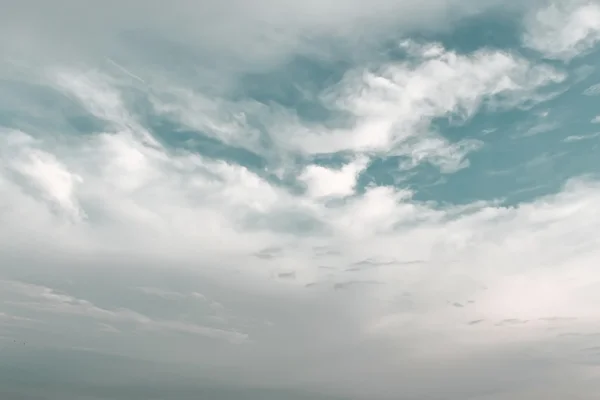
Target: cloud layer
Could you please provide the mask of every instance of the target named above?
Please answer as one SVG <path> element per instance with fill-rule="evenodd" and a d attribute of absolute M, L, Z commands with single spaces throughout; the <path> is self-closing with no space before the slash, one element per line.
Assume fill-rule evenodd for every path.
<path fill-rule="evenodd" d="M 29 371 L 59 353 L 73 358 L 53 368 L 43 368 L 30 390 L 16 378 L 6 378 L 6 387 L 18 394 L 38 395 L 48 377 L 65 383 L 63 395 L 134 397 L 142 387 L 199 394 L 216 384 L 215 400 L 227 390 L 279 390 L 277 396 L 302 396 L 305 391 L 337 398 L 394 399 L 545 399 L 552 396 L 592 399 L 598 389 L 599 277 L 597 270 L 600 187 L 597 180 L 597 108 L 591 103 L 599 78 L 595 69 L 572 63 L 594 64 L 598 29 L 597 2 L 534 3 L 513 10 L 520 24 L 519 47 L 465 50 L 447 40 L 467 17 L 496 9 L 494 1 L 459 6 L 458 2 L 392 2 L 379 0 L 367 8 L 357 2 L 273 3 L 262 1 L 250 6 L 235 2 L 199 6 L 185 2 L 167 11 L 132 1 L 92 10 L 66 0 L 50 6 L 34 0 L 9 7 L 2 45 L 9 57 L 1 63 L 0 102 L 0 348 L 10 377 L 12 364 Z M 498 188 L 503 195 L 452 202 L 456 194 L 477 186 Z M 152 62 L 145 46 L 151 42 L 175 62 L 181 67 Z M 387 54 L 366 51 L 365 42 L 395 38 Z M 248 81 L 264 76 L 270 85 L 254 96 Z M 307 81 L 285 71 L 295 65 L 306 71 Z M 77 10 L 79 17 L 67 26 L 65 9 Z M 108 362 L 116 366 L 103 375 L 92 371 Z M 94 15 L 116 34 L 101 34 Z M 87 386 L 82 388 L 68 380 L 71 373 Z M 73 30 L 81 36 L 61 42 Z M 69 372 L 74 362 L 82 363 L 77 372 Z M 223 60 L 237 61 L 229 70 Z M 351 57 L 348 48 L 362 49 Z"/>

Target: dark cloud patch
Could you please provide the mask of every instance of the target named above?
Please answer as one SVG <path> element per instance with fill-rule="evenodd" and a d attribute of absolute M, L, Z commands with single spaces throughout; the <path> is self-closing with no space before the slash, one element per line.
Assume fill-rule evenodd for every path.
<path fill-rule="evenodd" d="M 262 250 L 254 255 L 256 257 L 265 260 L 270 260 L 275 259 L 282 256 L 283 254 L 283 249 L 278 247 L 270 247 Z"/>
<path fill-rule="evenodd" d="M 512 326 L 528 324 L 529 320 L 511 318 L 509 319 L 505 319 L 501 321 L 496 324 L 498 326 Z"/>
<path fill-rule="evenodd" d="M 367 280 L 354 280 L 350 281 L 340 282 L 334 284 L 334 289 L 337 290 L 348 289 L 352 287 L 366 285 L 380 285 L 384 284 L 382 282 Z"/>
<path fill-rule="evenodd" d="M 282 272 L 277 274 L 278 278 L 283 279 L 288 279 L 292 280 L 296 278 L 296 272 L 294 271 L 290 271 L 292 272 Z"/>

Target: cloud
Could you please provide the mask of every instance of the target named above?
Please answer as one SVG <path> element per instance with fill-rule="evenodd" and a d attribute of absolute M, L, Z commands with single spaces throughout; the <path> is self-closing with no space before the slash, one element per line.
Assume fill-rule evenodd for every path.
<path fill-rule="evenodd" d="M 41 151 L 32 150 L 26 153 L 23 160 L 16 160 L 11 167 L 13 171 L 23 176 L 31 182 L 41 192 L 41 196 L 49 200 L 74 218 L 82 218 L 81 211 L 77 203 L 73 198 L 74 186 L 81 181 L 80 177 L 71 173 L 51 154 Z"/>
<path fill-rule="evenodd" d="M 564 2 L 551 2 L 545 7 L 535 11 L 529 17 L 524 38 L 525 45 L 544 54 L 548 58 L 568 60 L 588 52 L 600 39 L 600 6 L 593 0 L 572 0 Z"/>
<path fill-rule="evenodd" d="M 587 96 L 594 96 L 600 94 L 600 85 L 598 84 L 596 84 L 589 87 L 584 90 L 583 94 Z"/>
<path fill-rule="evenodd" d="M 82 357 L 75 349 L 85 348 L 95 355 L 82 361 L 82 370 L 98 365 L 100 354 L 143 360 L 146 366 L 96 380 L 107 387 L 143 374 L 151 364 L 159 385 L 188 375 L 197 394 L 204 378 L 228 386 L 277 388 L 292 392 L 299 388 L 348 398 L 515 399 L 543 398 L 548 392 L 583 397 L 597 392 L 598 282 L 597 270 L 600 187 L 593 175 L 583 177 L 562 165 L 538 175 L 530 166 L 563 151 L 587 165 L 577 142 L 593 143 L 596 137 L 577 124 L 558 123 L 545 135 L 527 135 L 517 145 L 511 132 L 525 126 L 532 133 L 543 131 L 539 110 L 556 111 L 572 92 L 574 71 L 510 49 L 486 47 L 465 51 L 445 40 L 403 40 L 393 47 L 401 56 L 381 56 L 372 62 L 354 58 L 321 88 L 301 87 L 324 116 L 309 118 L 293 105 L 249 96 L 240 81 L 228 76 L 227 90 L 214 91 L 224 58 L 246 73 L 254 68 L 268 75 L 283 55 L 307 54 L 288 44 L 300 42 L 324 53 L 330 44 L 313 41 L 321 34 L 354 45 L 356 26 L 406 22 L 406 29 L 444 19 L 444 13 L 471 14 L 494 4 L 486 1 L 474 9 L 452 2 L 377 1 L 367 7 L 357 2 L 279 3 L 262 0 L 251 6 L 236 2 L 208 5 L 200 16 L 198 5 L 186 2 L 164 11 L 129 0 L 119 7 L 110 2 L 95 11 L 65 0 L 52 6 L 29 0 L 49 15 L 37 26 L 42 14 L 28 15 L 23 5 L 12 5 L 6 12 L 19 22 L 1 28 L 28 33 L 17 40 L 24 49 L 1 67 L 7 92 L 0 91 L 0 282 L 2 337 L 26 338 L 39 358 L 51 349 Z M 559 37 L 556 57 L 587 50 L 591 29 L 583 36 L 535 26 L 558 21 L 555 8 L 544 8 L 529 24 L 525 44 L 547 53 L 542 44 Z M 510 203 L 494 197 L 523 189 L 505 183 L 529 180 L 550 187 L 561 175 L 568 182 L 552 192 Z M 114 56 L 114 38 L 99 35 L 98 19 L 137 50 L 129 64 Z M 181 74 L 151 66 L 140 43 L 154 37 L 158 59 L 181 67 Z M 47 40 L 54 45 L 38 58 L 25 54 Z M 576 121 L 589 121 L 588 108 L 571 106 Z M 189 38 L 219 32 L 214 44 L 205 38 L 195 48 Z M 64 9 L 70 7 L 81 17 L 67 27 Z M 194 57 L 198 55 L 224 57 L 211 67 Z M 77 58 L 73 50 L 89 39 L 90 52 Z M 58 47 L 70 29 L 82 33 Z M 165 35 L 178 16 L 183 18 L 172 36 Z M 471 188 L 487 188 L 492 195 L 485 199 Z M 585 16 L 573 5 L 571 19 Z M 260 50 L 269 41 L 277 41 L 275 49 Z M 440 184 L 434 188 L 421 184 L 431 178 Z M 258 64 L 265 51 L 274 58 Z M 576 5 L 593 11 L 594 3 Z M 366 42 L 379 34 L 369 31 Z M 68 367 L 58 364 L 45 372 Z"/>
<path fill-rule="evenodd" d="M 600 133 L 591 133 L 593 134 L 583 135 L 575 135 L 569 136 L 563 140 L 566 142 L 575 142 L 583 140 L 587 140 L 595 138 L 599 136 L 600 136 Z"/>
<path fill-rule="evenodd" d="M 540 87 L 561 82 L 565 78 L 562 73 L 544 65 L 531 65 L 528 60 L 509 53 L 484 50 L 465 55 L 445 50 L 438 45 L 435 53 L 413 62 L 390 63 L 382 66 L 375 71 L 360 69 L 348 73 L 338 85 L 324 94 L 324 98 L 331 106 L 350 113 L 355 119 L 351 130 L 341 129 L 328 132 L 319 127 L 304 128 L 295 132 L 287 130 L 280 133 L 296 148 L 308 154 L 332 153 L 341 151 L 384 152 L 407 155 L 415 162 L 430 160 L 450 171 L 460 167 L 463 153 L 477 149 L 480 144 L 473 140 L 452 145 L 431 130 L 431 122 L 437 118 L 452 118 L 458 122 L 467 120 L 484 106 L 496 108 L 513 107 L 531 99 L 532 94 Z M 421 51 L 426 52 L 427 46 Z"/>
<path fill-rule="evenodd" d="M 241 299 L 245 290 L 269 292 L 282 307 L 296 308 L 294 297 L 317 296 L 320 305 L 331 303 L 320 315 L 292 313 L 300 323 L 341 334 L 332 324 L 350 325 L 346 340 L 380 341 L 383 346 L 397 346 L 399 341 L 414 348 L 385 357 L 376 349 L 363 348 L 363 357 L 375 357 L 387 367 L 404 359 L 424 367 L 435 352 L 437 359 L 458 360 L 467 349 L 475 353 L 522 347 L 530 343 L 555 343 L 558 332 L 595 332 L 598 314 L 595 309 L 595 231 L 599 222 L 592 210 L 600 196 L 596 183 L 582 182 L 565 188 L 563 193 L 513 208 L 482 204 L 466 209 L 459 207 L 435 207 L 412 200 L 412 192 L 392 187 L 370 187 L 362 195 L 350 191 L 355 177 L 342 186 L 314 186 L 305 194 L 295 195 L 240 167 L 188 154 L 181 155 L 144 143 L 142 138 L 125 132 L 104 134 L 92 141 L 95 158 L 75 156 L 59 146 L 51 148 L 82 179 L 70 194 L 89 217 L 61 228 L 63 216 L 50 214 L 44 202 L 10 203 L 11 199 L 39 199 L 38 195 L 13 192 L 26 177 L 3 176 L 13 189 L 4 200 L 6 210 L 17 210 L 28 204 L 30 232 L 21 234 L 22 239 L 62 232 L 65 244 L 55 245 L 52 239 L 45 242 L 54 253 L 68 247 L 90 255 L 102 248 L 119 249 L 132 262 L 143 253 L 159 255 L 171 265 L 178 260 L 212 276 L 208 264 L 225 268 L 225 282 L 233 279 L 229 274 L 236 269 L 243 278 L 238 283 Z M 312 373 L 310 366 L 319 360 L 317 352 L 303 353 L 312 346 L 330 346 L 327 337 L 301 338 L 278 312 L 262 306 L 249 307 L 241 313 L 253 318 L 248 336 L 258 343 L 233 360 L 243 365 L 254 362 L 260 350 L 269 355 L 250 378 L 262 383 L 278 367 L 280 383 L 294 385 L 301 381 L 312 387 L 328 390 Z M 148 332 L 176 332 L 235 341 L 240 334 L 180 320 L 151 317 L 132 308 L 110 308 L 42 286 L 10 281 L 2 293 L 15 292 L 29 299 L 10 303 L 22 309 L 93 319 L 122 331 L 122 324 L 133 324 Z M 283 236 L 243 223 L 251 215 L 264 217 L 279 210 L 289 212 L 298 208 L 327 228 L 311 236 L 288 228 Z M 419 260 L 423 263 L 364 270 L 349 278 L 344 271 L 350 264 L 363 259 Z M 197 301 L 192 291 L 177 291 L 146 285 L 143 292 L 171 300 Z M 270 263 L 247 257 L 269 246 L 283 246 L 284 251 Z M 21 152 L 49 143 L 22 136 L 8 136 Z M 397 385 L 382 378 L 372 378 L 366 388 L 385 399 L 381 385 L 391 388 Z M 325 193 L 350 197 L 339 205 L 323 204 L 311 197 Z M 311 256 L 310 249 L 325 243 L 342 251 Z M 287 347 L 288 367 L 282 368 L 275 353 Z M 330 374 L 330 380 L 355 389 L 341 374 Z M 533 321 L 520 327 L 501 323 L 512 318 Z M 12 213 L 2 213 L 5 238 L 12 219 Z M 270 273 L 293 275 L 296 279 L 270 280 Z M 318 268 L 323 262 L 335 267 L 324 275 Z M 352 310 L 351 317 L 332 317 L 347 308 Z M 255 321 L 275 320 L 272 330 Z M 83 150 L 89 146 L 87 140 L 73 143 Z M 426 394 L 425 388 L 413 385 L 416 394 Z M 446 303 L 471 304 L 459 309 Z M 45 215 L 45 224 L 30 216 Z M 356 305 L 341 294 L 356 296 Z M 350 394 L 350 389 L 335 388 L 335 392 Z M 321 284 L 307 289 L 304 285 L 315 282 Z M 546 319 L 564 316 L 575 320 Z M 468 321 L 485 320 L 471 327 Z M 418 337 L 435 337 L 434 343 Z M 407 371 L 396 364 L 396 372 Z M 294 337 L 293 348 L 286 341 Z M 187 181 L 191 168 L 193 180 Z"/>
<path fill-rule="evenodd" d="M 189 297 L 201 299 L 205 299 L 203 295 L 199 293 L 184 294 L 178 292 L 170 291 L 158 288 L 148 287 L 141 287 L 137 289 L 143 293 L 152 296 L 157 296 L 166 300 L 177 300 L 184 299 Z"/>
<path fill-rule="evenodd" d="M 129 309 L 123 308 L 111 310 L 100 307 L 84 299 L 77 298 L 65 293 L 61 293 L 47 287 L 19 282 L 11 281 L 2 281 L 1 284 L 6 295 L 14 294 L 25 297 L 27 300 L 8 300 L 7 303 L 15 307 L 29 309 L 39 313 L 53 313 L 93 319 L 112 332 L 116 331 L 120 332 L 124 329 L 121 324 L 133 324 L 136 328 L 152 332 L 172 332 L 202 336 L 213 339 L 226 340 L 232 343 L 244 343 L 247 339 L 247 334 L 215 328 L 177 320 L 161 320 L 153 319 L 145 315 Z M 118 330 L 110 324 L 118 324 L 122 330 Z"/>
<path fill-rule="evenodd" d="M 185 61 L 196 60 L 199 68 L 215 63 L 228 71 L 250 68 L 255 69 L 278 62 L 298 52 L 324 53 L 321 46 L 323 38 L 337 38 L 354 43 L 369 41 L 369 37 L 380 37 L 390 30 L 422 30 L 425 25 L 427 30 L 444 29 L 460 18 L 487 10 L 502 4 L 495 0 L 472 2 L 432 0 L 421 1 L 409 0 L 398 1 L 376 0 L 367 7 L 363 2 L 356 0 L 342 2 L 335 0 L 300 2 L 293 0 L 279 1 L 261 0 L 249 5 L 238 0 L 228 0 L 218 4 L 210 1 L 192 2 L 185 0 L 177 0 L 171 9 L 166 10 L 157 2 L 148 3 L 141 0 L 107 1 L 92 7 L 83 7 L 74 0 L 62 0 L 49 5 L 41 0 L 29 0 L 7 6 L 3 15 L 3 39 L 0 45 L 11 55 L 28 55 L 49 60 L 96 60 L 108 56 L 131 58 L 131 53 L 161 61 L 165 44 L 173 44 L 184 51 L 166 53 L 183 57 Z M 210 55 L 210 62 L 202 60 L 201 54 Z M 353 28 L 360 25 L 364 27 L 360 32 Z"/>
<path fill-rule="evenodd" d="M 331 169 L 316 165 L 308 165 L 299 177 L 299 180 L 307 185 L 308 195 L 315 198 L 328 197 L 344 197 L 354 194 L 355 189 L 357 182 L 358 174 L 366 168 L 367 164 L 365 159 L 359 159 L 345 165 L 339 169 Z"/>

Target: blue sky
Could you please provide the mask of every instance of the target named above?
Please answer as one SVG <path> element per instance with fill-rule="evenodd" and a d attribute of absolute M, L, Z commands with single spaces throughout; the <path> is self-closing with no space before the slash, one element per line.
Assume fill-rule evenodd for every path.
<path fill-rule="evenodd" d="M 599 204 L 600 76 L 600 3 L 594 0 L 503 2 L 492 0 L 257 1 L 174 1 L 169 4 L 136 0 L 108 1 L 91 5 L 72 0 L 26 0 L 4 4 L 0 23 L 0 311 L 0 394 L 7 399 L 128 399 L 147 398 L 383 400 L 389 399 L 504 400 L 563 398 L 592 399 L 600 388 L 599 244 Z"/>

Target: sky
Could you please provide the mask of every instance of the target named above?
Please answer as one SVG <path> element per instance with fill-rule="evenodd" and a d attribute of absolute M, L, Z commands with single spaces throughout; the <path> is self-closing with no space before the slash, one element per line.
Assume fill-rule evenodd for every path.
<path fill-rule="evenodd" d="M 0 0 L 0 309 L 0 397 L 9 400 L 261 399 L 274 400 L 592 400 L 600 390 L 600 179 L 600 68 L 600 3 L 596 0 L 531 1 L 469 0 L 253 0 L 142 1 Z"/>

